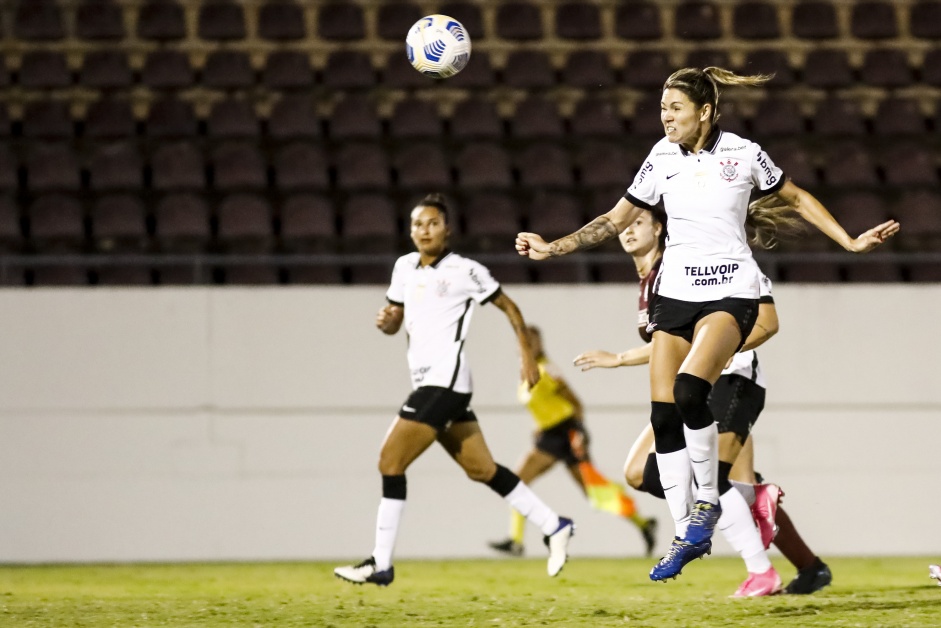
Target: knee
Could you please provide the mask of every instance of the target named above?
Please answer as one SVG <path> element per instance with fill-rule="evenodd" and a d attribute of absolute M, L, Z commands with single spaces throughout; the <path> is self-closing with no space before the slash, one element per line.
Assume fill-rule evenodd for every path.
<path fill-rule="evenodd" d="M 380 453 L 378 464 L 378 469 L 381 475 L 386 476 L 390 476 L 401 475 L 405 473 L 406 467 L 401 458 L 393 453 L 383 449 Z"/>
<path fill-rule="evenodd" d="M 676 405 L 671 403 L 661 402 L 651 402 L 651 424 L 654 432 L 656 451 L 660 453 L 669 453 L 681 450 L 686 447 L 682 420 Z"/>
<path fill-rule="evenodd" d="M 624 478 L 627 484 L 632 488 L 636 490 L 643 490 L 642 488 L 644 480 L 644 467 L 634 460 L 628 460 L 624 468 Z"/>
<path fill-rule="evenodd" d="M 464 466 L 464 470 L 468 478 L 476 482 L 486 483 L 491 481 L 496 473 L 496 464 L 492 462 L 489 464 L 482 464 L 472 463 Z"/>
<path fill-rule="evenodd" d="M 679 373 L 676 377 L 674 383 L 674 400 L 684 423 L 691 429 L 701 429 L 712 424 L 713 420 L 708 404 L 709 395 L 713 386 L 706 380 L 687 373 Z"/>

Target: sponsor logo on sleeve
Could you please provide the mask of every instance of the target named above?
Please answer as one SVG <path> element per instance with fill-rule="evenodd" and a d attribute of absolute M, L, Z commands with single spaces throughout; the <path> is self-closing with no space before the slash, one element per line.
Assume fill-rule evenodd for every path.
<path fill-rule="evenodd" d="M 470 278 L 475 285 L 478 293 L 484 293 L 486 290 L 482 283 L 480 279 L 472 267 L 469 271 Z"/>
<path fill-rule="evenodd" d="M 773 172 L 767 156 L 763 152 L 759 152 L 756 159 L 758 164 L 762 169 L 765 174 L 765 186 L 773 186 L 778 180 L 777 176 Z"/>
<path fill-rule="evenodd" d="M 632 187 L 636 188 L 642 184 L 645 179 L 647 174 L 653 170 L 653 166 L 651 162 L 647 161 L 642 167 L 635 179 L 634 185 Z"/>

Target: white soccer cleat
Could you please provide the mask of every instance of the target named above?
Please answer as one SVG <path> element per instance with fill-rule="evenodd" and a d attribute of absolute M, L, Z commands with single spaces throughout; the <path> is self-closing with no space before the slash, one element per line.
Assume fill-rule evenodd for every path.
<path fill-rule="evenodd" d="M 941 586 L 941 565 L 931 564 L 933 565 L 929 565 L 929 576 L 930 578 L 938 580 L 938 585 Z"/>
<path fill-rule="evenodd" d="M 338 567 L 334 569 L 335 576 L 342 579 L 355 584 L 373 583 L 379 586 L 388 586 L 394 579 L 394 567 L 390 566 L 388 570 L 377 571 L 375 560 L 371 557 L 358 564 Z"/>
<path fill-rule="evenodd" d="M 550 577 L 554 577 L 559 574 L 567 561 L 567 548 L 571 538 L 574 534 L 575 530 L 575 524 L 570 518 L 559 517 L 559 526 L 553 534 L 544 537 L 544 542 L 549 550 L 549 556 L 547 564 L 547 572 Z"/>

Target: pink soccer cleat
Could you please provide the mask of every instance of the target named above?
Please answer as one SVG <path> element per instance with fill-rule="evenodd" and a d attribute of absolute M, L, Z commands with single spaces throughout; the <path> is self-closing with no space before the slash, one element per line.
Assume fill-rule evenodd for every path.
<path fill-rule="evenodd" d="M 741 584 L 737 591 L 733 594 L 732 598 L 755 597 L 774 595 L 781 592 L 782 588 L 782 581 L 779 575 L 772 566 L 766 572 L 759 574 L 753 573 L 749 573 L 749 577 Z"/>
<path fill-rule="evenodd" d="M 754 486 L 755 492 L 755 503 L 751 506 L 751 511 L 759 531 L 764 547 L 768 549 L 778 531 L 778 527 L 775 522 L 775 518 L 778 506 L 784 496 L 784 492 L 775 484 L 757 484 Z"/>

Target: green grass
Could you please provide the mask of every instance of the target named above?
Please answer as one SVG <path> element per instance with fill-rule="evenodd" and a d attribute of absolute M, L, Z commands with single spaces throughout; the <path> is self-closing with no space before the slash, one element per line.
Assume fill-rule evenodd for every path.
<path fill-rule="evenodd" d="M 651 561 L 638 559 L 574 559 L 557 579 L 547 578 L 543 560 L 447 561 L 398 561 L 396 582 L 387 588 L 353 586 L 332 577 L 332 564 L 314 563 L 0 567 L 0 626 L 22 627 L 149 626 L 383 626 L 839 626 L 941 626 L 941 587 L 927 577 L 928 558 L 831 559 L 835 585 L 815 595 L 733 600 L 727 597 L 744 577 L 741 561 L 729 558 L 709 558 L 690 565 L 678 580 L 658 585 L 646 579 Z M 786 580 L 794 571 L 776 560 Z"/>

